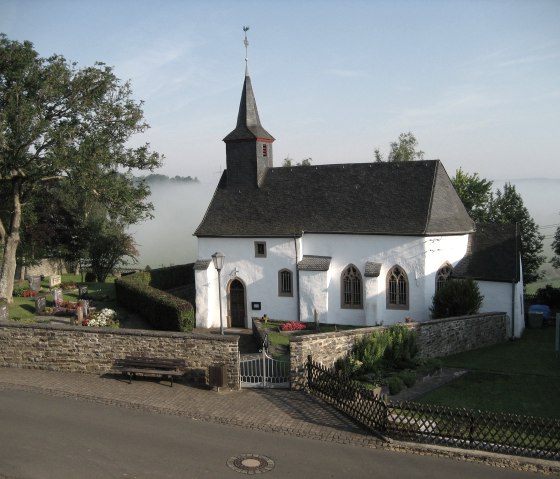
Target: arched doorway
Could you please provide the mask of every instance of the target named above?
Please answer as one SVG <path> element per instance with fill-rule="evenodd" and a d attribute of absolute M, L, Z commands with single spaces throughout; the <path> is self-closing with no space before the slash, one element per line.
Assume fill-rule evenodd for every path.
<path fill-rule="evenodd" d="M 246 328 L 246 311 L 245 288 L 242 282 L 235 278 L 229 285 L 229 314 L 231 322 L 230 327 Z"/>

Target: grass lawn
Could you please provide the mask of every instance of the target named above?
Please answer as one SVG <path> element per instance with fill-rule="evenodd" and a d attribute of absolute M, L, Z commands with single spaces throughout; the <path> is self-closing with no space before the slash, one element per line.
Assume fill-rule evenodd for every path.
<path fill-rule="evenodd" d="M 114 285 L 114 278 L 109 277 L 105 283 L 99 283 L 95 282 L 89 283 L 82 283 L 80 275 L 68 275 L 64 274 L 62 278 L 63 283 L 72 282 L 88 285 L 88 294 L 94 302 L 97 300 L 105 307 L 113 309 L 118 309 L 116 299 Z M 17 321 L 31 322 L 40 321 L 40 317 L 35 315 L 35 302 L 33 298 L 14 297 L 13 303 L 9 305 L 9 311 L 10 319 Z M 78 299 L 78 294 L 77 290 L 63 291 L 63 296 L 64 300 L 76 302 Z M 47 305 L 52 305 L 53 299 L 52 295 L 49 291 L 48 280 L 44 280 L 41 285 L 46 295 L 47 301 Z M 27 280 L 21 283 L 27 288 Z"/>
<path fill-rule="evenodd" d="M 560 418 L 560 408 L 557 401 L 560 396 L 560 359 L 555 352 L 555 327 L 550 326 L 537 330 L 527 329 L 522 339 L 451 356 L 442 359 L 444 367 L 466 368 L 469 372 L 458 380 L 423 396 L 417 401 L 426 403 L 527 415 Z"/>

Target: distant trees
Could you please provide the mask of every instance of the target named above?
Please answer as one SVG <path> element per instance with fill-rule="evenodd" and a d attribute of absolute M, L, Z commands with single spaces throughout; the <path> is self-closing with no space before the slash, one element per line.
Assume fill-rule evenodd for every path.
<path fill-rule="evenodd" d="M 11 303 L 17 256 L 23 231 L 30 235 L 42 209 L 48 208 L 43 199 L 57 193 L 57 188 L 70 187 L 87 201 L 94 201 L 104 207 L 107 219 L 120 225 L 135 223 L 150 216 L 152 205 L 145 200 L 149 195 L 149 189 L 144 181 L 136 182 L 130 172 L 134 170 L 152 170 L 161 164 L 162 157 L 146 144 L 138 147 L 127 146 L 133 135 L 143 132 L 149 127 L 144 120 L 141 104 L 132 99 L 132 91 L 129 83 L 120 81 L 113 73 L 112 68 L 100 63 L 81 69 L 60 55 L 43 58 L 39 57 L 31 42 L 12 41 L 0 33 L 0 195 L 2 199 L 0 211 L 0 249 L 2 256 L 0 271 L 0 295 Z"/>
<path fill-rule="evenodd" d="M 387 161 L 391 162 L 396 161 L 405 161 L 424 160 L 424 152 L 417 149 L 418 145 L 418 142 L 415 136 L 410 132 L 406 133 L 401 133 L 397 141 L 390 143 L 390 150 L 388 154 Z M 383 155 L 377 147 L 374 151 L 374 155 L 376 162 L 384 161 Z"/>
<path fill-rule="evenodd" d="M 302 166 L 311 166 L 312 160 L 312 158 L 308 158 L 304 159 L 300 162 L 295 162 L 292 158 L 288 157 L 286 157 L 283 161 L 282 165 L 283 167 Z"/>
<path fill-rule="evenodd" d="M 187 177 L 177 175 L 173 177 L 170 177 L 166 175 L 160 174 L 148 174 L 150 175 L 142 176 L 138 177 L 139 180 L 143 180 L 147 183 L 168 182 L 185 183 L 189 183 L 193 182 L 198 183 L 199 181 L 197 177 L 185 176 Z"/>
<path fill-rule="evenodd" d="M 554 256 L 551 261 L 552 264 L 554 268 L 560 269 L 560 225 L 556 230 L 552 244 L 552 245 Z"/>
<path fill-rule="evenodd" d="M 480 223 L 509 223 L 518 225 L 520 237 L 523 272 L 523 279 L 525 284 L 532 283 L 540 278 L 539 269 L 546 259 L 542 253 L 544 236 L 539 233 L 538 227 L 525 206 L 520 194 L 516 191 L 515 186 L 509 183 L 505 183 L 503 189 L 492 192 L 493 182 L 479 177 L 477 173 L 470 175 L 459 169 L 451 180 L 465 207 L 475 222 Z"/>

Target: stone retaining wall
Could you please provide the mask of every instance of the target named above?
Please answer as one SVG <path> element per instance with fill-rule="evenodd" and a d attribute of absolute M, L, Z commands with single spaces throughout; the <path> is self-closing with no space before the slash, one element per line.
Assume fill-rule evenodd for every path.
<path fill-rule="evenodd" d="M 232 389 L 239 389 L 239 353 L 237 336 L 198 335 L 187 333 L 122 329 L 89 328 L 80 326 L 19 324 L 8 321 L 0 321 L 0 367 L 29 368 L 101 374 L 110 370 L 115 359 L 131 355 L 141 355 L 166 358 L 185 359 L 188 368 L 187 375 L 188 379 L 200 382 L 207 382 L 209 366 L 215 364 L 226 364 L 228 387 Z"/>
<path fill-rule="evenodd" d="M 503 342 L 507 340 L 507 317 L 505 313 L 485 313 L 483 314 L 411 323 L 406 325 L 416 331 L 420 358 L 441 357 Z M 357 339 L 365 335 L 384 329 L 384 327 L 372 327 L 346 331 L 295 336 L 290 338 L 290 352 L 291 384 L 293 389 L 299 389 L 305 386 L 306 376 L 305 366 L 308 355 L 312 356 L 314 361 L 328 367 L 334 366 L 336 360 L 347 355 L 351 351 Z"/>

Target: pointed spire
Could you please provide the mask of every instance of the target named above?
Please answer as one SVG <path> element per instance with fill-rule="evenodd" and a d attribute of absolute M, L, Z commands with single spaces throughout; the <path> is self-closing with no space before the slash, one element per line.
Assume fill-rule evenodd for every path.
<path fill-rule="evenodd" d="M 258 113 L 256 102 L 253 91 L 250 77 L 248 71 L 248 62 L 247 51 L 249 43 L 247 39 L 247 32 L 250 27 L 242 27 L 245 34 L 244 43 L 246 51 L 245 63 L 246 61 L 245 77 L 238 114 L 236 128 L 224 138 L 224 141 L 237 140 L 257 139 L 274 140 L 274 138 L 262 127 Z"/>

